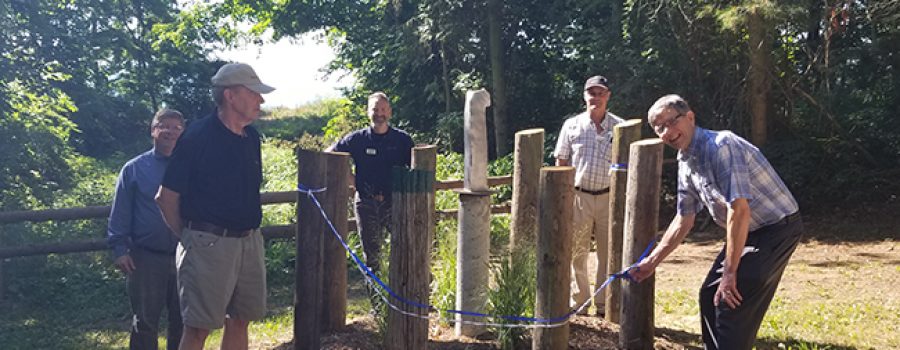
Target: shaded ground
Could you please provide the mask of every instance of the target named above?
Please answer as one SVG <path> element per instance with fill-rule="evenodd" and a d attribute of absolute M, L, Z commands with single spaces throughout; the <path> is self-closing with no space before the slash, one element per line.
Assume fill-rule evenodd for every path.
<path fill-rule="evenodd" d="M 838 349 L 900 348 L 900 338 L 895 331 L 896 316 L 882 320 L 867 320 L 858 331 L 850 323 L 848 331 L 827 328 L 830 321 L 823 322 L 826 328 L 818 329 L 807 325 L 844 312 L 843 304 L 851 314 L 859 306 L 877 302 L 880 307 L 875 313 L 900 313 L 900 262 L 900 247 L 895 240 L 900 236 L 899 219 L 891 208 L 874 212 L 864 210 L 843 214 L 854 220 L 845 220 L 840 216 L 823 213 L 807 221 L 806 238 L 793 257 L 760 334 L 757 349 L 801 348 Z M 695 297 L 696 291 L 714 256 L 721 248 L 724 232 L 713 228 L 705 232 L 695 233 L 657 270 L 656 349 L 701 349 Z M 576 317 L 571 324 L 570 349 L 614 349 L 618 338 L 618 326 L 593 317 Z M 371 317 L 363 316 L 352 320 L 344 331 L 323 337 L 322 341 L 324 349 L 381 349 L 375 323 Z M 453 337 L 451 328 L 433 326 L 429 348 L 451 350 L 496 348 L 495 341 Z M 813 308 L 813 313 L 793 315 L 804 308 Z M 276 349 L 293 349 L 290 342 L 279 345 Z M 876 276 L 879 283 L 866 282 Z M 839 307 L 832 314 L 829 307 Z M 798 322 L 807 324 L 791 327 Z M 858 310 L 863 316 L 867 310 Z"/>

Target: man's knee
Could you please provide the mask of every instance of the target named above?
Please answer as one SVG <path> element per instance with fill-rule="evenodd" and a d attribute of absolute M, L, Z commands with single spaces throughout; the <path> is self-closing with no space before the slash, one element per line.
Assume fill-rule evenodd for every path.
<path fill-rule="evenodd" d="M 206 339 L 211 331 L 207 329 L 193 327 L 185 325 L 183 329 L 179 350 L 202 350 Z"/>
<path fill-rule="evenodd" d="M 225 328 L 235 330 L 242 330 L 246 331 L 249 325 L 250 321 L 241 319 L 229 317 L 225 319 Z"/>

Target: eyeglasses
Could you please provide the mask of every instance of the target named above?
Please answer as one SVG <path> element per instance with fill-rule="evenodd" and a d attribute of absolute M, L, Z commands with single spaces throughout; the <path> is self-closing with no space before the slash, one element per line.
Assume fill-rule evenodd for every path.
<path fill-rule="evenodd" d="M 676 124 L 680 118 L 685 116 L 685 114 L 679 113 L 674 117 L 653 127 L 654 132 L 658 135 L 662 135 L 670 128 Z"/>
<path fill-rule="evenodd" d="M 170 125 L 162 124 L 161 123 L 153 126 L 153 128 L 166 131 L 182 131 L 184 127 L 181 125 Z"/>

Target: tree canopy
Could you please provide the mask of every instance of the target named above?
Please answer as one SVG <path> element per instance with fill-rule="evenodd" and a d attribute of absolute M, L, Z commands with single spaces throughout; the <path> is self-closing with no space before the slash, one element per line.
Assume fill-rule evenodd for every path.
<path fill-rule="evenodd" d="M 210 62 L 211 49 L 236 43 L 242 36 L 237 24 L 250 24 L 247 34 L 256 41 L 271 33 L 274 39 L 318 31 L 337 53 L 329 69 L 351 71 L 358 83 L 348 96 L 360 103 L 373 90 L 385 90 L 393 100 L 397 122 L 418 135 L 421 142 L 435 142 L 451 150 L 461 151 L 461 114 L 466 89 L 485 87 L 502 101 L 491 138 L 500 154 L 508 152 L 514 131 L 537 126 L 547 129 L 551 146 L 564 118 L 582 110 L 581 83 L 592 74 L 609 76 L 613 93 L 609 109 L 624 117 L 642 117 L 653 100 L 666 93 L 680 93 L 693 104 L 700 126 L 731 129 L 760 145 L 794 189 L 803 187 L 806 200 L 895 199 L 899 185 L 888 180 L 900 175 L 899 75 L 900 5 L 890 0 L 748 0 L 726 1 L 666 0 L 565 0 L 561 1 L 437 0 L 229 0 L 218 2 L 175 2 L 159 0 L 13 0 L 0 3 L 0 66 L 0 137 L 12 141 L 0 151 L 2 191 L 59 187 L 66 182 L 66 164 L 75 156 L 107 157 L 134 154 L 146 145 L 148 117 L 160 106 L 176 107 L 192 119 L 209 107 L 208 78 L 222 62 Z"/>
<path fill-rule="evenodd" d="M 691 102 L 703 127 L 732 129 L 761 146 L 777 164 L 792 187 L 811 187 L 805 197 L 813 201 L 868 197 L 871 190 L 897 197 L 897 185 L 888 180 L 900 174 L 900 132 L 898 127 L 900 47 L 900 4 L 885 0 L 776 1 L 772 0 L 713 1 L 629 0 L 501 1 L 499 11 L 503 64 L 501 72 L 492 72 L 488 34 L 490 6 L 488 0 L 392 1 L 355 1 L 257 0 L 239 4 L 241 18 L 251 18 L 273 30 L 277 38 L 323 29 L 338 55 L 331 68 L 350 69 L 357 77 L 360 91 L 385 90 L 394 98 L 396 115 L 410 128 L 452 147 L 458 145 L 442 127 L 459 128 L 459 124 L 444 119 L 458 120 L 466 88 L 481 87 L 499 89 L 491 79 L 499 74 L 505 79 L 509 118 L 507 134 L 529 127 L 543 127 L 554 136 L 565 117 L 581 110 L 581 81 L 593 74 L 605 74 L 612 83 L 611 110 L 626 117 L 642 117 L 651 103 L 662 94 L 679 93 Z M 510 138 L 493 142 L 512 143 Z"/>

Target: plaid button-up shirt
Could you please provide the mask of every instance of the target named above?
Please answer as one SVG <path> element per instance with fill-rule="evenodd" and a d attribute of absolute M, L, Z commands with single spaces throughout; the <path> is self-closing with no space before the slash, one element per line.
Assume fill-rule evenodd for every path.
<path fill-rule="evenodd" d="M 562 159 L 571 159 L 570 164 L 576 169 L 575 180 L 575 186 L 586 190 L 593 191 L 601 190 L 609 187 L 609 174 L 612 152 L 612 128 L 623 120 L 614 114 L 607 112 L 601 123 L 602 130 L 599 134 L 594 124 L 591 120 L 588 112 L 584 112 L 566 120 L 562 127 L 554 153 L 554 157 Z"/>
<path fill-rule="evenodd" d="M 677 208 L 679 214 L 696 214 L 705 205 L 718 226 L 725 227 L 730 203 L 739 198 L 747 198 L 751 213 L 750 232 L 774 223 L 785 217 L 798 211 L 798 205 L 794 198 L 773 168 L 758 149 L 747 141 L 729 131 L 712 131 L 697 127 L 688 149 L 678 152 L 678 185 Z"/>

